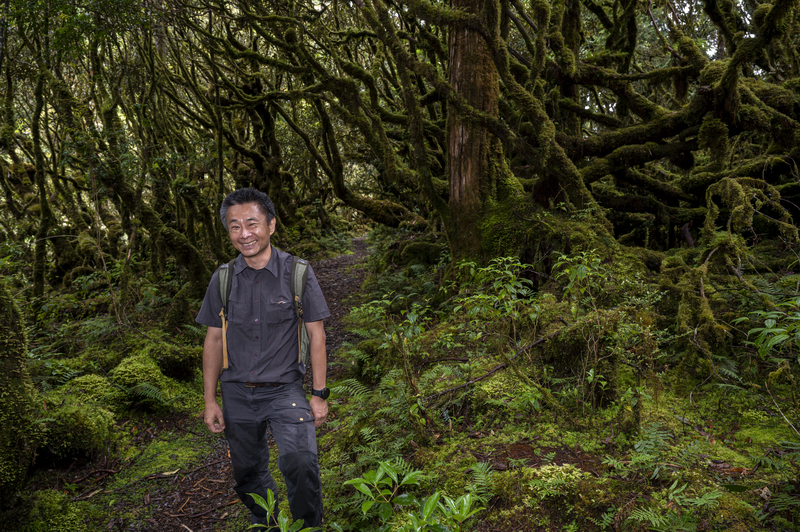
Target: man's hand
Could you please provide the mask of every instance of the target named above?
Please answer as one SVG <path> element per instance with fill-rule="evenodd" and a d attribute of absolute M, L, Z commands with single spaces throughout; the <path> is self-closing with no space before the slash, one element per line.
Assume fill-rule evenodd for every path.
<path fill-rule="evenodd" d="M 312 396 L 310 400 L 310 405 L 312 412 L 315 418 L 314 424 L 316 428 L 320 428 L 325 421 L 328 413 L 328 406 L 326 401 L 320 397 L 316 396 Z"/>
<path fill-rule="evenodd" d="M 205 406 L 204 419 L 205 423 L 210 431 L 213 433 L 219 433 L 223 432 L 225 425 L 221 408 L 216 401 L 211 402 L 207 402 Z"/>

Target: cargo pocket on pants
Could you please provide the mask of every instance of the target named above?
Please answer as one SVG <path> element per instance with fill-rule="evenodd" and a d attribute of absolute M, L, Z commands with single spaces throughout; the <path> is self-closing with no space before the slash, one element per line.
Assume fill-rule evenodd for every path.
<path fill-rule="evenodd" d="M 290 399 L 285 402 L 284 408 L 276 409 L 270 420 L 270 425 L 273 436 L 278 446 L 278 451 L 281 456 L 297 452 L 306 452 L 317 453 L 314 423 L 314 418 L 305 399 L 293 401 Z"/>

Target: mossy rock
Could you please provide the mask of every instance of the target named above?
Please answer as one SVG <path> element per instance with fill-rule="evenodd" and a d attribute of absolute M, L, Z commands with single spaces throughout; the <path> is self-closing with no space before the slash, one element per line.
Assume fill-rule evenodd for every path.
<path fill-rule="evenodd" d="M 381 273 L 390 267 L 403 267 L 417 264 L 426 265 L 439 264 L 441 253 L 447 249 L 446 240 L 436 233 L 421 235 L 415 235 L 404 240 L 398 240 L 389 245 L 386 251 L 380 260 L 378 268 Z"/>
<path fill-rule="evenodd" d="M 165 382 L 165 377 L 155 360 L 147 355 L 135 355 L 126 358 L 113 370 L 110 375 L 113 382 L 121 387 L 128 389 L 140 384 L 147 383 L 161 388 Z"/>
<path fill-rule="evenodd" d="M 0 509 L 14 506 L 18 492 L 24 480 L 36 447 L 41 437 L 40 426 L 35 422 L 38 416 L 37 407 L 38 399 L 27 369 L 27 341 L 23 319 L 15 302 L 4 284 L 0 281 L 0 425 L 3 429 L 0 433 Z"/>
<path fill-rule="evenodd" d="M 48 415 L 52 420 L 46 423 L 46 441 L 43 448 L 56 458 L 79 458 L 91 456 L 105 448 L 107 443 L 112 439 L 115 420 L 114 414 L 105 408 L 89 403 L 80 403 L 76 397 L 70 395 L 59 406 L 49 406 Z"/>
<path fill-rule="evenodd" d="M 440 259 L 442 251 L 446 248 L 441 244 L 426 242 L 411 242 L 403 248 L 400 254 L 400 259 L 402 264 L 412 265 L 416 264 L 433 265 L 438 263 Z"/>
<path fill-rule="evenodd" d="M 83 532 L 89 530 L 84 523 L 78 506 L 70 503 L 70 495 L 54 490 L 41 490 L 30 495 L 26 505 L 28 512 L 26 522 L 14 530 L 21 532 L 50 532 L 54 531 L 65 532 Z"/>
<path fill-rule="evenodd" d="M 72 380 L 65 386 L 69 393 L 75 394 L 87 402 L 102 403 L 106 405 L 110 405 L 118 402 L 117 400 L 124 395 L 122 391 L 112 385 L 105 377 L 93 374 L 78 377 Z"/>
<path fill-rule="evenodd" d="M 178 380 L 187 381 L 193 380 L 202 366 L 202 347 L 179 346 L 163 343 L 156 349 L 150 350 L 150 357 L 154 358 L 162 373 L 167 376 Z"/>

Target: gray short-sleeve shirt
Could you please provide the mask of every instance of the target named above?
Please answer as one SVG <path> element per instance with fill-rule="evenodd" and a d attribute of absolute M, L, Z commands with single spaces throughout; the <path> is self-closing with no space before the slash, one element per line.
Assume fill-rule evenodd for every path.
<path fill-rule="evenodd" d="M 298 361 L 298 321 L 291 298 L 291 283 L 292 255 L 281 251 L 273 246 L 271 259 L 265 268 L 256 270 L 248 266 L 240 253 L 234 263 L 234 271 L 228 305 L 228 322 L 227 337 L 229 369 L 222 373 L 220 380 L 227 382 L 291 382 L 303 376 L 305 369 Z M 313 269 L 309 267 L 306 287 L 303 299 L 303 314 L 306 322 L 318 321 L 331 316 Z M 207 326 L 221 328 L 222 324 L 219 314 L 222 304 L 219 292 L 218 271 L 213 274 L 196 321 Z"/>

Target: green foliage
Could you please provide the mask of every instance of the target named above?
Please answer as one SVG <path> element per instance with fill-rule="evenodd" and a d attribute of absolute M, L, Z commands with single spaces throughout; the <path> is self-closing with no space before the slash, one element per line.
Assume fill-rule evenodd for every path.
<path fill-rule="evenodd" d="M 705 511 L 715 508 L 719 503 L 718 499 L 722 496 L 723 492 L 716 490 L 704 493 L 698 497 L 687 497 L 683 493 L 688 484 L 680 485 L 677 479 L 665 492 L 661 500 L 664 506 L 655 508 L 653 507 L 635 508 L 626 519 L 627 522 L 645 526 L 650 530 L 661 532 L 695 532 L 698 528 L 701 514 Z"/>
<path fill-rule="evenodd" d="M 380 521 L 382 525 L 372 529 L 381 532 L 392 530 L 408 532 L 460 532 L 466 521 L 485 508 L 475 506 L 480 499 L 471 492 L 454 499 L 437 492 L 422 500 L 417 499 L 410 490 L 420 484 L 421 472 L 416 470 L 410 470 L 401 463 L 381 462 L 377 470 L 367 471 L 362 477 L 349 480 L 344 484 L 354 486 L 362 497 L 361 510 L 364 515 Z"/>
<path fill-rule="evenodd" d="M 291 522 L 291 519 L 284 510 L 281 510 L 276 520 L 279 532 L 310 532 L 318 529 L 314 528 L 302 527 L 303 522 L 302 518 L 295 522 Z M 255 493 L 247 493 L 253 499 L 257 505 L 266 510 L 268 516 L 273 516 L 275 508 L 275 496 L 271 490 L 267 490 L 267 500 Z M 258 530 L 269 527 L 266 525 L 254 524 L 250 528 Z"/>
<path fill-rule="evenodd" d="M 732 320 L 734 324 L 750 321 L 763 322 L 763 327 L 753 327 L 748 332 L 748 339 L 751 335 L 755 337 L 752 343 L 757 350 L 761 358 L 765 359 L 769 356 L 778 356 L 798 359 L 796 360 L 800 365 L 800 296 L 777 304 L 773 310 L 766 311 L 762 310 L 752 311 L 749 318 L 743 317 Z"/>

